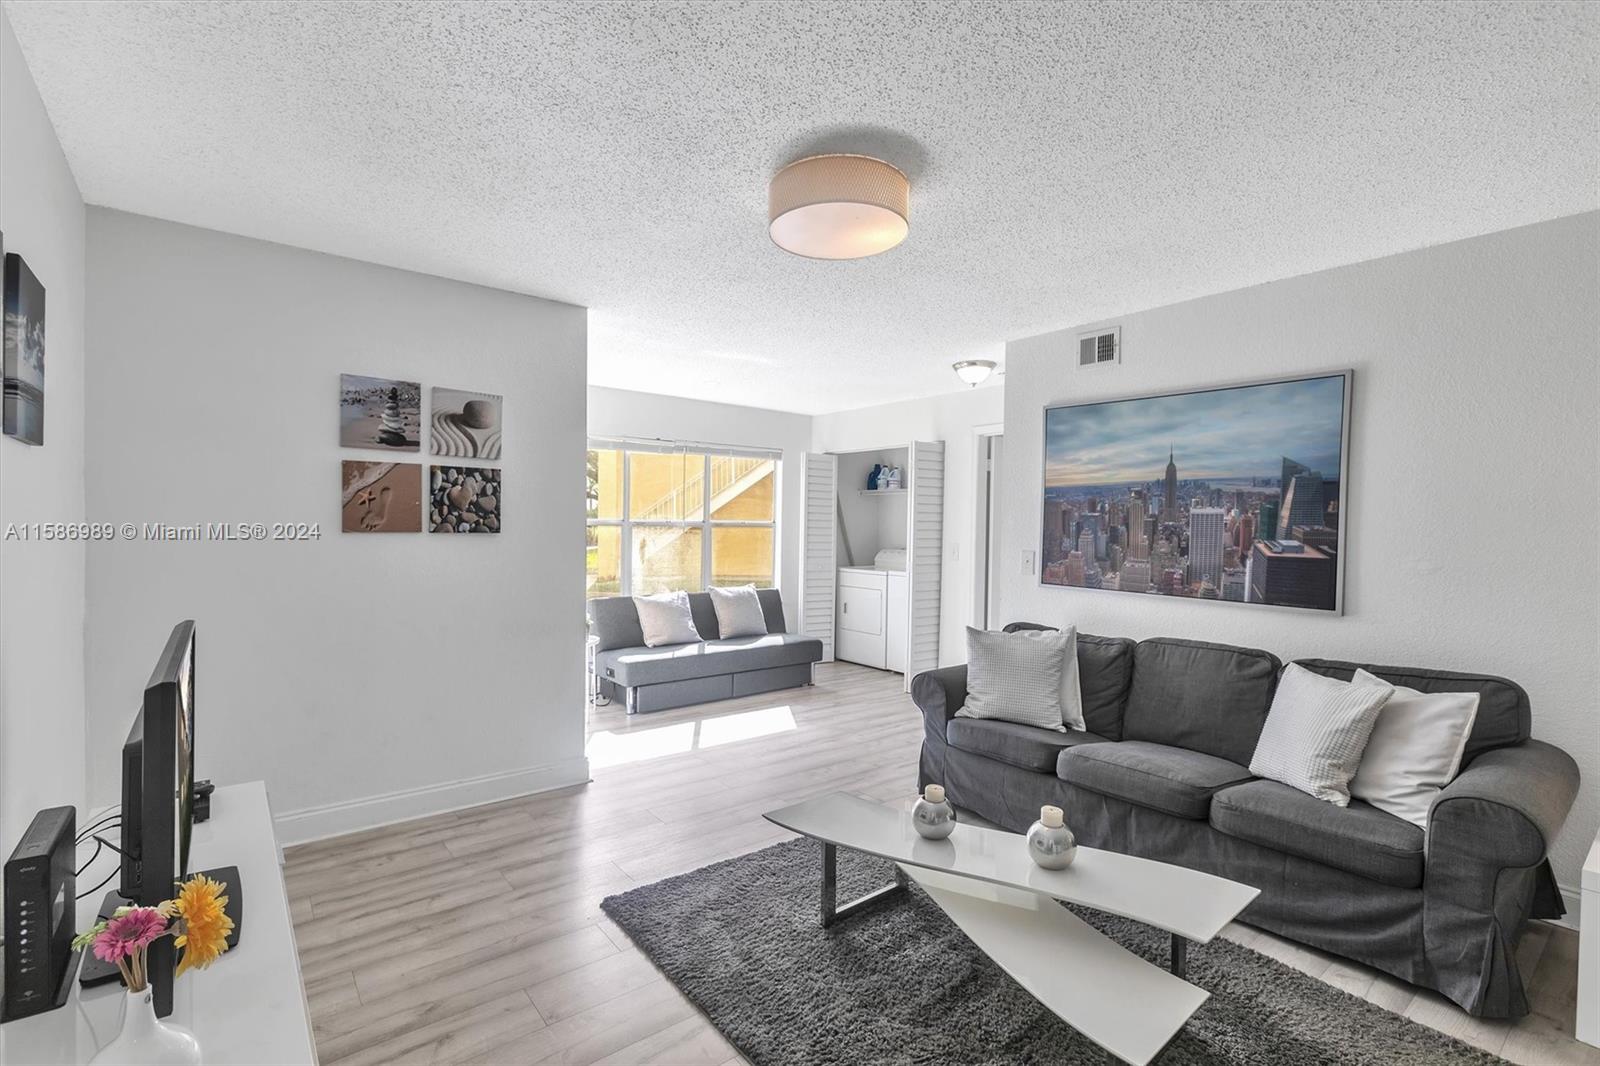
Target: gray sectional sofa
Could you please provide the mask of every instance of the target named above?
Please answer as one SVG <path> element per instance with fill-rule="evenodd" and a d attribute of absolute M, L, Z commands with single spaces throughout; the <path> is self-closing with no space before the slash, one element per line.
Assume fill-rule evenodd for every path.
<path fill-rule="evenodd" d="M 820 639 L 786 633 L 782 602 L 778 589 L 757 589 L 768 631 L 767 635 L 719 640 L 718 621 L 708 593 L 689 593 L 690 606 L 696 628 L 704 639 L 698 643 L 647 647 L 632 597 L 621 596 L 595 599 L 589 603 L 590 634 L 598 639 L 595 668 L 601 694 L 625 703 L 628 713 L 648 712 L 811 684 L 812 665 L 824 658 Z"/>
<path fill-rule="evenodd" d="M 1395 684 L 1426 691 L 1478 691 L 1481 702 L 1460 772 L 1433 804 L 1427 830 L 1358 801 L 1343 809 L 1276 782 L 1254 779 L 1247 768 L 1271 703 L 1281 663 L 1266 651 L 1176 639 L 1129 640 L 1079 634 L 1078 651 L 1086 731 L 1059 732 L 1005 722 L 953 717 L 967 696 L 965 665 L 921 673 L 911 687 L 925 724 L 919 771 L 921 784 L 941 783 L 952 801 L 1014 831 L 1025 830 L 1045 803 L 1061 806 L 1080 842 L 1212 872 L 1261 889 L 1241 920 L 1276 934 L 1364 963 L 1419 986 L 1436 989 L 1475 1016 L 1517 1018 L 1529 1010 L 1515 953 L 1525 920 L 1564 913 L 1546 853 L 1575 799 L 1580 777 L 1574 759 L 1553 745 L 1530 739 L 1531 711 L 1523 688 L 1499 677 L 1322 660 L 1299 660 L 1301 667 L 1346 680 L 1358 665 Z"/>

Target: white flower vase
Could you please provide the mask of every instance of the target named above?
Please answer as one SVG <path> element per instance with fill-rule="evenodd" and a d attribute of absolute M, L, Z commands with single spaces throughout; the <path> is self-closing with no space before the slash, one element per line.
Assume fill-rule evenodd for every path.
<path fill-rule="evenodd" d="M 142 991 L 128 993 L 125 1000 L 122 1027 L 119 1035 L 90 1060 L 90 1065 L 115 1066 L 200 1066 L 202 1060 L 199 1042 L 187 1028 L 159 1020 L 155 1014 L 152 991 L 147 988 Z"/>

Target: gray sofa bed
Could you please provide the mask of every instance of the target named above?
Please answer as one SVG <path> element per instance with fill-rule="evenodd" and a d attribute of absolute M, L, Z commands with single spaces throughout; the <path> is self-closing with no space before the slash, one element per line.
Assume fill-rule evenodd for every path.
<path fill-rule="evenodd" d="M 1499 677 L 1312 659 L 1299 665 L 1324 675 L 1348 680 L 1358 665 L 1396 684 L 1427 691 L 1475 691 L 1482 697 L 1460 772 L 1431 807 L 1428 831 L 1357 800 L 1343 809 L 1272 781 L 1254 779 L 1247 769 L 1272 699 L 1281 663 L 1266 651 L 1176 639 L 1129 640 L 1079 634 L 1078 657 L 1087 730 L 1062 733 L 1012 723 L 953 717 L 966 699 L 966 666 L 947 667 L 914 677 L 912 691 L 925 723 L 919 773 L 921 784 L 942 783 L 951 801 L 1015 831 L 1025 830 L 1044 803 L 1060 805 L 1080 842 L 1212 872 L 1257 887 L 1262 893 L 1240 917 L 1261 929 L 1361 962 L 1444 995 L 1475 1016 L 1513 1019 L 1529 1011 L 1515 952 L 1525 921 L 1564 913 L 1546 855 L 1575 798 L 1580 776 L 1573 758 L 1550 744 L 1532 740 L 1530 702 L 1521 686 Z"/>
<path fill-rule="evenodd" d="M 704 639 L 698 643 L 646 647 L 633 598 L 622 596 L 596 599 L 589 603 L 590 634 L 598 639 L 595 668 L 601 694 L 625 703 L 628 713 L 648 712 L 811 684 L 812 665 L 824 658 L 821 640 L 787 633 L 779 590 L 772 588 L 757 590 L 768 631 L 767 635 L 720 640 L 717 620 L 709 594 L 700 591 L 688 595 L 696 629 Z"/>

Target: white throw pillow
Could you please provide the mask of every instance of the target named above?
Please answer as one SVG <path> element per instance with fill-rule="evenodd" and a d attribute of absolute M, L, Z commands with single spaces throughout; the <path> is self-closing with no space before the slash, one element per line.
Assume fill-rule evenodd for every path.
<path fill-rule="evenodd" d="M 1292 663 L 1283 672 L 1249 768 L 1251 774 L 1288 785 L 1340 807 L 1349 805 L 1349 784 L 1355 773 L 1381 710 L 1395 688 L 1387 683 L 1355 684 L 1325 677 Z"/>
<path fill-rule="evenodd" d="M 756 588 L 752 583 L 737 587 L 711 587 L 708 591 L 718 621 L 719 635 L 724 639 L 737 637 L 766 635 L 769 631 Z"/>
<path fill-rule="evenodd" d="M 1082 701 L 1079 666 L 1077 656 L 1077 638 L 1075 626 L 1068 626 L 1061 630 L 1069 638 L 1064 656 L 1064 665 L 1060 698 L 1062 723 L 1068 728 L 1081 731 L 1086 729 Z"/>
<path fill-rule="evenodd" d="M 1460 692 L 1425 693 L 1404 686 L 1394 686 L 1393 693 L 1383 706 L 1349 790 L 1352 796 L 1425 829 L 1433 800 L 1456 776 L 1481 701 L 1478 693 Z M 1359 668 L 1352 679 L 1353 684 L 1382 685 L 1387 682 Z"/>
<path fill-rule="evenodd" d="M 645 643 L 649 647 L 699 642 L 702 638 L 695 626 L 687 593 L 680 590 L 648 596 L 634 596 L 633 601 L 637 610 Z"/>
<path fill-rule="evenodd" d="M 968 659 L 967 698 L 955 716 L 968 718 L 1002 720 L 1065 732 L 1060 698 L 1069 633 L 1054 631 L 1027 631 L 1010 634 L 967 628 Z"/>

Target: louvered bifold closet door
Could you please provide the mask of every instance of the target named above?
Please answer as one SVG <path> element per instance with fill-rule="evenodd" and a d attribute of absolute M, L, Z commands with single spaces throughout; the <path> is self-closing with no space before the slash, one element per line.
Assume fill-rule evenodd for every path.
<path fill-rule="evenodd" d="M 914 442 L 911 446 L 910 523 L 907 559 L 910 614 L 907 645 L 906 691 L 916 673 L 936 668 L 939 660 L 942 566 L 942 528 L 944 504 L 944 442 Z"/>
<path fill-rule="evenodd" d="M 804 496 L 801 541 L 801 580 L 800 633 L 822 640 L 824 663 L 834 660 L 835 601 L 837 570 L 836 514 L 837 506 L 837 456 L 830 454 L 808 454 L 804 458 Z"/>

